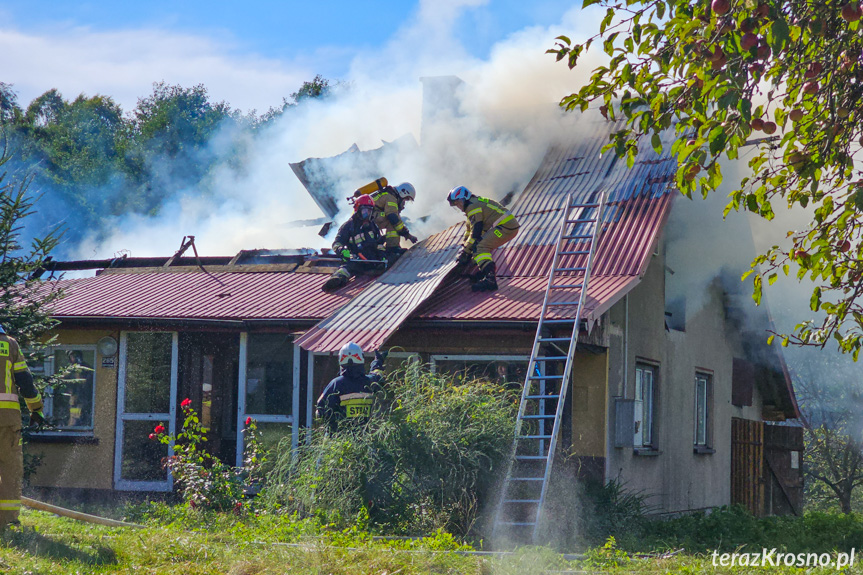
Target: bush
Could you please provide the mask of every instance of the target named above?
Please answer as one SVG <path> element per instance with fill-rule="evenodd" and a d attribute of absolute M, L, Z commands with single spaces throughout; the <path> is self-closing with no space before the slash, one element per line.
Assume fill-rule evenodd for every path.
<path fill-rule="evenodd" d="M 282 442 L 275 463 L 275 483 L 267 488 L 268 502 L 294 511 L 317 514 L 339 526 L 347 525 L 367 513 L 371 524 L 386 527 L 389 533 L 428 533 L 440 528 L 463 535 L 472 531 L 490 488 L 502 477 L 511 448 L 518 397 L 513 391 L 481 379 L 465 380 L 430 373 L 424 366 L 410 366 L 392 374 L 369 422 L 361 425 L 343 421 L 338 432 L 333 434 L 316 431 L 308 445 L 303 442 L 298 458 L 293 460 L 288 442 Z"/>
<path fill-rule="evenodd" d="M 172 473 L 177 486 L 187 504 L 194 509 L 241 512 L 247 494 L 257 492 L 263 480 L 263 468 L 267 461 L 267 455 L 261 447 L 256 424 L 251 418 L 246 419 L 244 465 L 238 468 L 228 465 L 201 447 L 206 441 L 206 429 L 201 426 L 197 413 L 190 407 L 191 403 L 187 398 L 181 404 L 185 417 L 182 429 L 176 437 L 166 434 L 164 425 L 158 424 L 149 438 L 174 447 L 174 455 L 167 458 L 165 465 Z"/>

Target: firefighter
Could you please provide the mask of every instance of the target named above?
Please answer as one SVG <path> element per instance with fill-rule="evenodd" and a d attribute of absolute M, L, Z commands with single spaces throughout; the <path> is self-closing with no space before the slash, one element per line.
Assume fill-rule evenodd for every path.
<path fill-rule="evenodd" d="M 400 213 L 404 209 L 406 201 L 415 201 L 416 193 L 414 186 L 406 181 L 394 187 L 388 185 L 379 190 L 369 194 L 375 204 L 375 223 L 383 233 L 385 229 L 387 260 L 390 265 L 405 251 L 400 247 L 400 236 L 414 243 L 418 241 L 417 237 L 412 235 L 400 217 Z"/>
<path fill-rule="evenodd" d="M 23 456 L 21 444 L 21 430 L 22 420 L 19 399 L 20 393 L 30 411 L 30 424 L 40 426 L 45 423 L 42 413 L 42 400 L 16 340 L 6 334 L 5 329 L 0 325 L 0 360 L 2 364 L 4 384 L 0 389 L 0 532 L 9 524 L 18 524 L 23 474 Z"/>
<path fill-rule="evenodd" d="M 334 251 L 344 262 L 340 268 L 326 281 L 322 288 L 325 291 L 335 290 L 345 285 L 351 277 L 369 269 L 369 267 L 382 267 L 382 263 L 377 265 L 360 263 L 357 259 L 383 263 L 385 259 L 385 238 L 373 220 L 374 212 L 374 201 L 367 195 L 361 195 L 354 201 L 354 212 L 351 218 L 340 227 L 332 246 Z"/>
<path fill-rule="evenodd" d="M 465 186 L 457 186 L 449 192 L 447 199 L 451 206 L 463 212 L 468 220 L 463 244 L 458 253 L 457 260 L 460 265 L 468 264 L 472 258 L 479 270 L 475 276 L 472 291 L 493 291 L 497 289 L 495 264 L 491 255 L 491 250 L 502 245 L 517 235 L 519 224 L 515 217 L 505 208 L 495 201 L 474 195 Z"/>
<path fill-rule="evenodd" d="M 367 421 L 370 416 L 375 392 L 382 390 L 383 378 L 383 367 L 387 352 L 376 351 L 369 375 L 365 374 L 363 351 L 358 344 L 351 342 L 342 347 L 339 353 L 340 374 L 327 385 L 317 401 L 317 416 L 321 418 L 328 424 L 331 431 L 336 431 L 340 420 L 346 419 L 358 422 Z"/>

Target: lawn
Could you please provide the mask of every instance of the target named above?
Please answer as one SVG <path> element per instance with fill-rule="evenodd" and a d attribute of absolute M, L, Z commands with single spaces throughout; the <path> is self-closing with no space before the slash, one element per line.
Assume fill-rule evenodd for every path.
<path fill-rule="evenodd" d="M 288 573 L 308 574 L 370 574 L 405 575 L 435 573 L 470 574 L 591 573 L 603 572 L 624 573 L 798 573 L 804 570 L 786 567 L 713 567 L 711 554 L 689 554 L 682 552 L 669 556 L 628 555 L 612 547 L 591 549 L 578 557 L 568 557 L 544 548 L 523 548 L 513 553 L 483 555 L 443 533 L 421 540 L 380 540 L 357 528 L 335 531 L 312 520 L 298 520 L 282 516 L 236 517 L 229 514 L 190 514 L 165 506 L 160 513 L 150 514 L 143 529 L 103 527 L 74 521 L 38 511 L 25 510 L 22 515 L 22 529 L 7 532 L 0 537 L 0 573 L 53 575 L 86 573 L 183 574 L 226 574 L 241 575 Z M 836 573 L 834 568 L 818 568 L 808 573 Z M 848 573 L 863 573 L 857 565 Z"/>

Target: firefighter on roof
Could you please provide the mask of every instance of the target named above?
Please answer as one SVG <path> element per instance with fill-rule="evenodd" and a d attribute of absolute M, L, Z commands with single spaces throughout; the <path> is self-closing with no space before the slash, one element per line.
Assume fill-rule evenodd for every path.
<path fill-rule="evenodd" d="M 495 264 L 490 252 L 515 237 L 518 231 L 519 224 L 515 217 L 505 208 L 495 201 L 474 195 L 465 186 L 458 186 L 450 191 L 447 198 L 449 205 L 465 213 L 468 220 L 463 244 L 458 253 L 457 260 L 459 264 L 467 264 L 472 258 L 478 267 L 479 271 L 472 286 L 472 291 L 493 291 L 497 289 Z"/>
<path fill-rule="evenodd" d="M 396 186 L 386 186 L 382 189 L 371 193 L 370 196 L 375 204 L 375 223 L 382 232 L 386 229 L 386 242 L 387 260 L 391 263 L 405 251 L 400 247 L 400 236 L 414 243 L 418 241 L 417 237 L 413 236 L 405 225 L 400 216 L 406 202 L 415 200 L 416 194 L 414 186 L 406 181 Z"/>
<path fill-rule="evenodd" d="M 363 351 L 358 344 L 351 342 L 342 347 L 339 353 L 340 374 L 328 384 L 317 401 L 317 415 L 327 423 L 331 431 L 336 431 L 339 421 L 346 419 L 351 421 L 362 422 L 369 419 L 374 401 L 374 393 L 382 389 L 383 377 L 383 366 L 387 352 L 375 352 L 375 359 L 371 365 L 371 371 L 367 376 L 364 371 L 364 362 Z"/>
<path fill-rule="evenodd" d="M 362 195 L 354 201 L 354 212 L 351 218 L 341 226 L 333 243 L 332 248 L 336 255 L 342 258 L 343 262 L 342 266 L 327 280 L 322 289 L 326 291 L 337 289 L 345 285 L 351 277 L 368 270 L 382 267 L 385 256 L 384 237 L 373 220 L 374 212 L 374 201 L 367 195 Z M 363 261 L 372 262 L 367 264 Z"/>
<path fill-rule="evenodd" d="M 30 411 L 31 424 L 41 425 L 45 422 L 41 412 L 43 404 L 30 372 L 16 340 L 6 334 L 4 329 L 0 325 L 0 360 L 3 382 L 0 388 L 0 532 L 9 524 L 17 524 L 21 503 L 21 494 L 23 471 L 23 458 L 20 435 L 22 422 L 19 399 L 20 393 Z"/>

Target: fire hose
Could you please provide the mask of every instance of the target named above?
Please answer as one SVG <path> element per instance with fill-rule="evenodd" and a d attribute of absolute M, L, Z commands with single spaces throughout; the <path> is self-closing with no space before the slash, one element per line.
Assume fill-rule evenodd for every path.
<path fill-rule="evenodd" d="M 61 516 L 80 521 L 102 525 L 113 527 L 124 527 L 143 528 L 144 526 L 140 525 L 101 517 L 71 510 L 42 502 L 21 496 L 21 502 L 23 505 L 33 509 L 49 512 Z"/>

